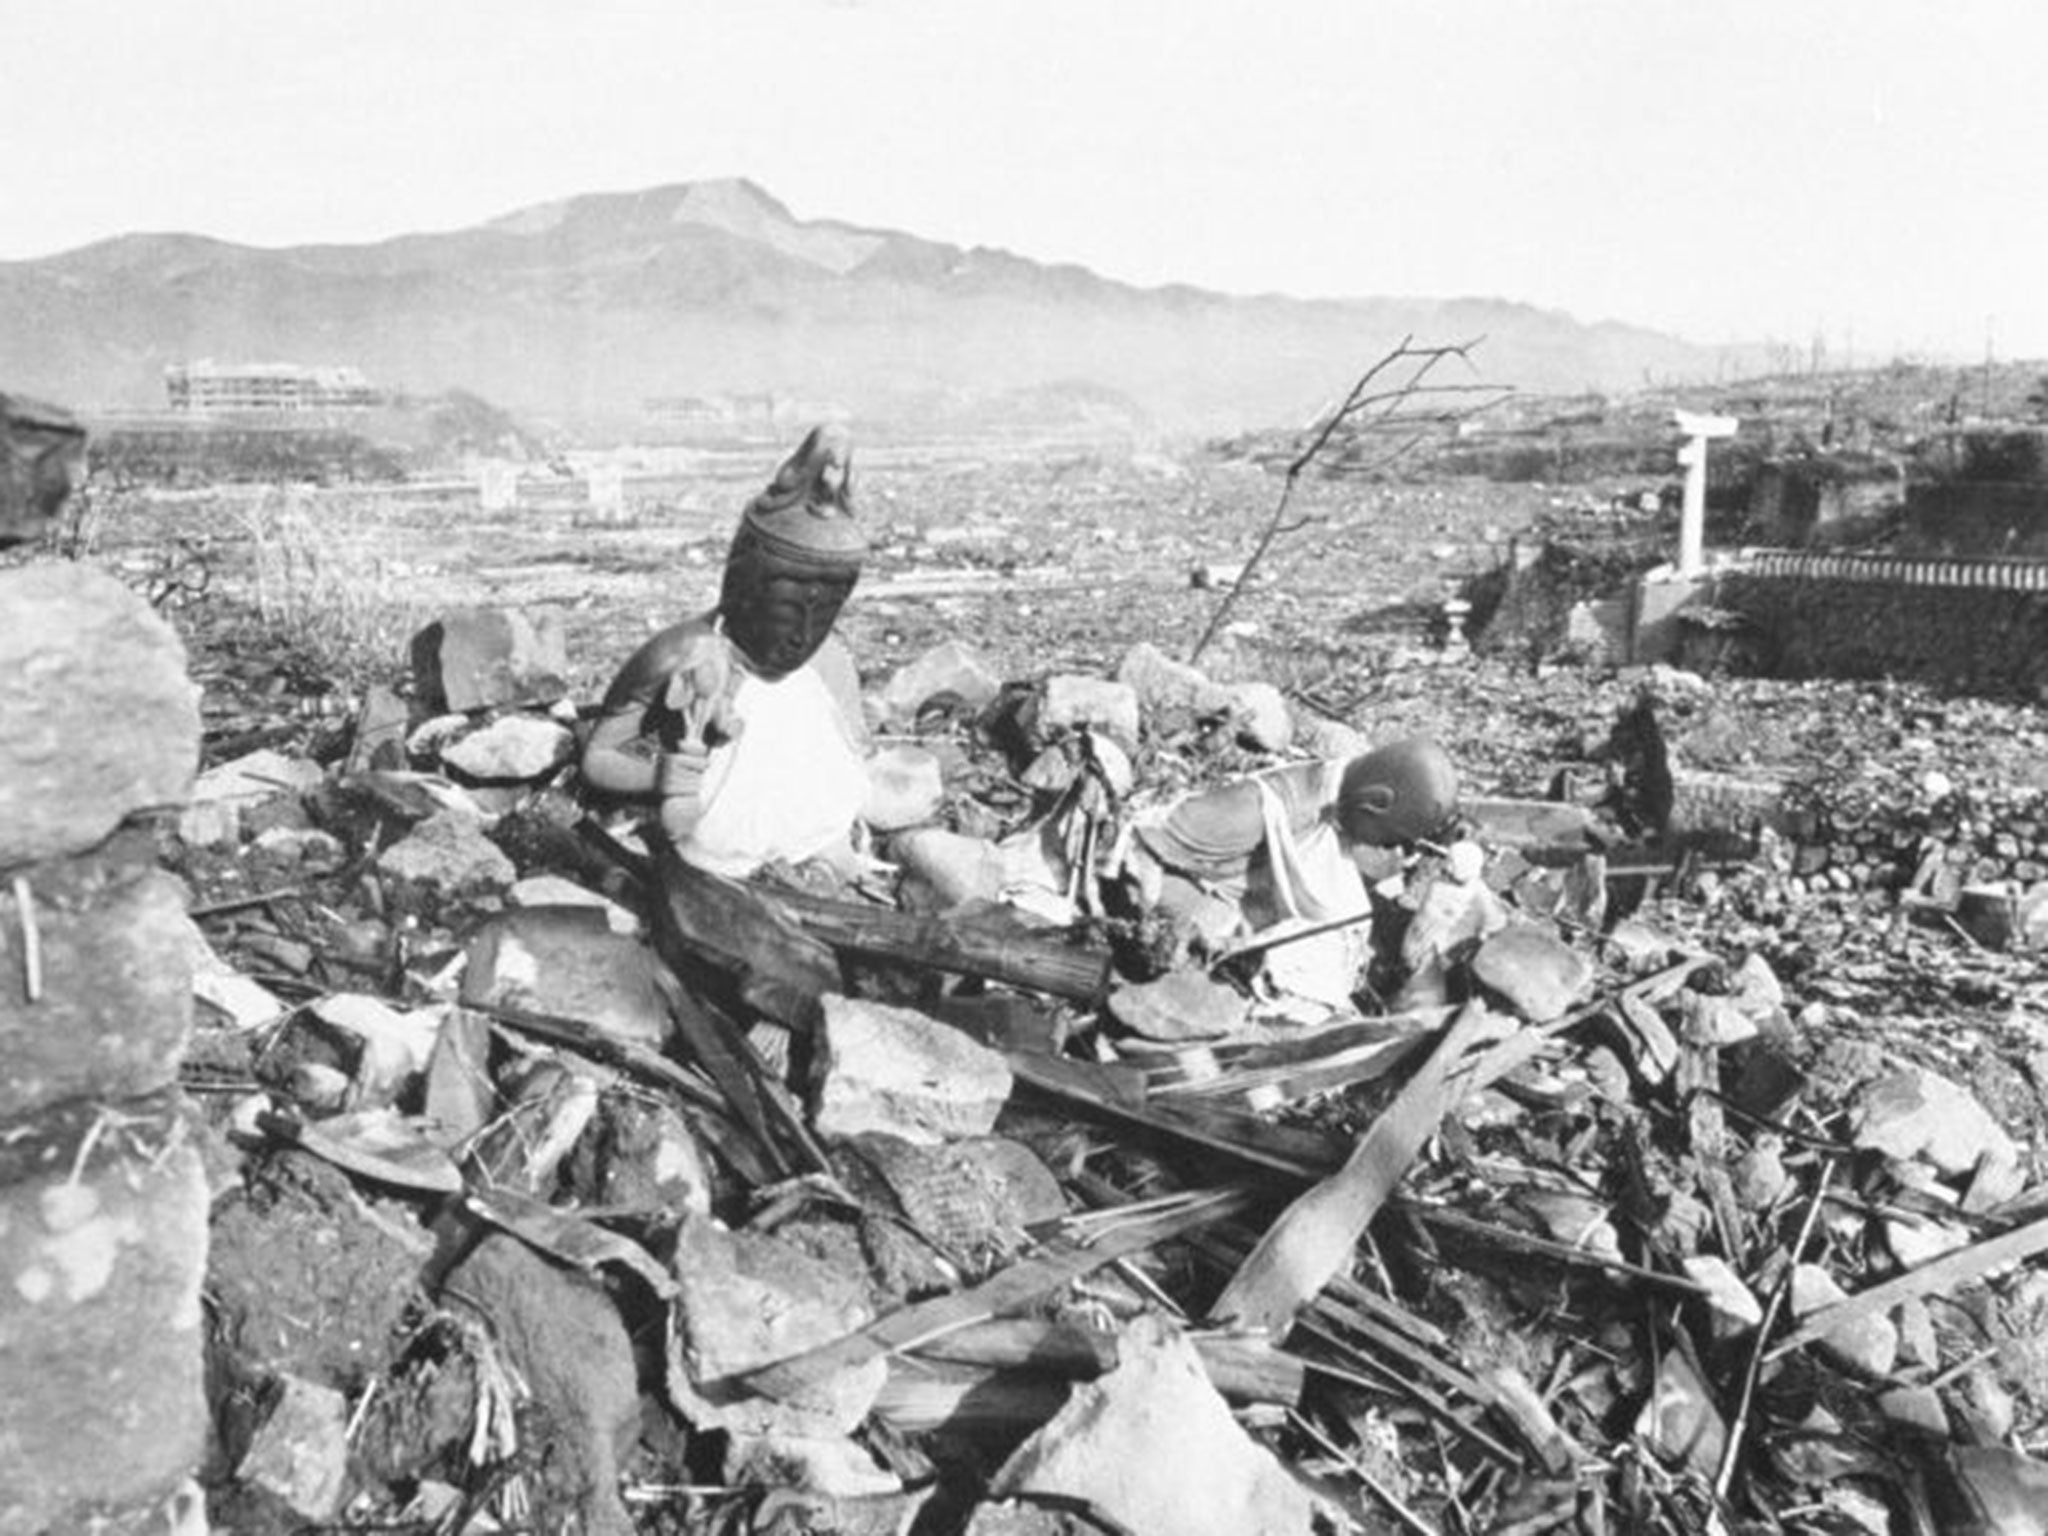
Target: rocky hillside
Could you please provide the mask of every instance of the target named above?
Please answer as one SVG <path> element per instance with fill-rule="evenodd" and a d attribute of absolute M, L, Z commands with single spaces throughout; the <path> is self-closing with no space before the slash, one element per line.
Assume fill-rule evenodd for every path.
<path fill-rule="evenodd" d="M 1237 297 L 1178 286 L 1146 290 L 996 249 L 960 247 L 830 220 L 802 220 L 750 181 L 723 181 L 576 197 L 452 232 L 408 234 L 371 245 L 254 249 L 190 234 L 131 234 L 40 260 L 0 264 L 0 348 L 12 386 L 90 407 L 160 407 L 165 364 L 199 357 L 355 365 L 385 388 L 419 394 L 465 389 L 548 425 L 624 432 L 646 428 L 648 401 L 770 393 L 786 401 L 835 405 L 863 419 L 900 424 L 973 416 L 1001 396 L 1057 388 L 1087 394 L 1094 419 L 1107 395 L 1130 427 L 1217 429 L 1298 421 L 1405 334 L 1432 342 L 1488 337 L 1481 357 L 1490 378 L 1528 390 L 1614 389 L 1714 372 L 1715 354 L 1666 335 L 1491 299 Z"/>

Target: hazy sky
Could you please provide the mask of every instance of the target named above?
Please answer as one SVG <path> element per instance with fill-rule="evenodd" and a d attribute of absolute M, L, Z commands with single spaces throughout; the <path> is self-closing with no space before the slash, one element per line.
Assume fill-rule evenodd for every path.
<path fill-rule="evenodd" d="M 257 245 L 371 240 L 418 229 L 459 227 L 553 197 L 726 175 L 750 175 L 796 212 L 1081 263 L 1124 280 L 1303 296 L 1489 294 L 1672 330 L 1696 340 L 1826 341 L 1880 357 L 1903 351 L 2048 357 L 2048 8 L 2039 0 L 1247 0 L 189 0 L 0 0 L 9 85 L 0 94 L 0 260 L 40 255 L 132 230 L 186 230 Z"/>

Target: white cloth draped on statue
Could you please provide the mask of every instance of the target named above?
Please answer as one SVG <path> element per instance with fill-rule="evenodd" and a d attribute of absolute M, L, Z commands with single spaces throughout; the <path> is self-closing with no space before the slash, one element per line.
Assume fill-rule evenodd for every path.
<path fill-rule="evenodd" d="M 702 789 L 703 813 L 677 850 L 688 863 L 718 874 L 742 878 L 775 859 L 796 862 L 845 847 L 867 792 L 867 774 L 840 718 L 838 706 L 817 670 L 807 665 L 776 681 L 746 676 L 733 694 L 732 706 L 743 726 L 737 738 L 711 750 Z"/>

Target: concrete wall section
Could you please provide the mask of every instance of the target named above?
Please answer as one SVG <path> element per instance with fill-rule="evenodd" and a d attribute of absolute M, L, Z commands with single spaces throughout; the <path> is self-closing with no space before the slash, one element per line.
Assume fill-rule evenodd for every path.
<path fill-rule="evenodd" d="M 1972 692 L 2040 696 L 2048 689 L 2048 566 L 1854 557 L 1769 557 L 1750 570 L 1725 574 L 1717 583 L 1715 602 L 1746 617 L 1754 628 L 1766 668 L 1783 676 L 1911 677 Z"/>

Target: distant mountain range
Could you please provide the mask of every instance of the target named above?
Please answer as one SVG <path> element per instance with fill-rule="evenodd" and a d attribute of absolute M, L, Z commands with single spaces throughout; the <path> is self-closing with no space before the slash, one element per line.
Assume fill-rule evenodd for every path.
<path fill-rule="evenodd" d="M 1716 373 L 1718 353 L 1660 333 L 1489 298 L 1304 300 L 1224 295 L 1179 285 L 1146 290 L 1083 269 L 830 220 L 801 220 L 750 180 L 723 180 L 573 197 L 454 232 L 407 234 L 374 244 L 258 249 L 189 234 L 131 234 L 31 262 L 0 263 L 0 386 L 90 409 L 162 407 L 164 366 L 193 359 L 356 366 L 379 386 L 421 395 L 467 390 L 542 426 L 590 434 L 631 435 L 698 402 L 758 394 L 909 428 L 1045 413 L 1166 432 L 1302 422 L 1404 335 L 1431 344 L 1487 338 L 1475 356 L 1487 381 L 1534 391 L 1616 390 Z"/>

